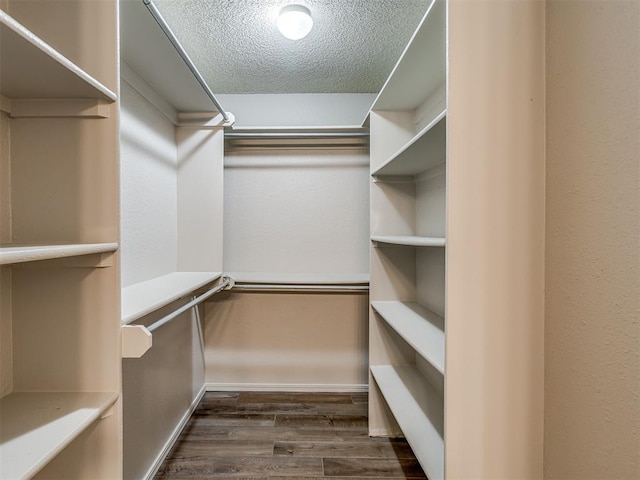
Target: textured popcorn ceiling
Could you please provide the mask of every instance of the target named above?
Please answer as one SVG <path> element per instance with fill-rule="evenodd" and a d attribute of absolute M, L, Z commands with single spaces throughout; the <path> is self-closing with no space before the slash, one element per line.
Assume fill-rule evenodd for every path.
<path fill-rule="evenodd" d="M 215 93 L 375 93 L 379 91 L 427 9 L 429 0 L 304 0 L 294 1 L 272 0 L 155 0 L 156 5 Z M 308 36 L 298 41 L 288 40 L 279 33 L 275 24 L 279 8 L 290 3 L 298 3 L 306 6 L 311 10 L 315 26 Z"/>

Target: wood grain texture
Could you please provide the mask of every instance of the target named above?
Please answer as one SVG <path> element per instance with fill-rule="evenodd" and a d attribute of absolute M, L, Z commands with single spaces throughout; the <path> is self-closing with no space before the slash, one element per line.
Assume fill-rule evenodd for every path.
<path fill-rule="evenodd" d="M 199 480 L 225 478 L 260 480 L 309 480 L 331 478 L 335 480 L 393 480 L 426 478 L 405 439 L 370 438 L 367 433 L 367 394 L 241 392 L 209 392 L 204 397 L 156 476 L 157 480 Z"/>
<path fill-rule="evenodd" d="M 400 476 L 404 475 L 407 478 L 426 478 L 419 465 L 416 459 L 405 459 L 383 458 L 372 459 L 370 458 L 323 458 L 324 471 L 325 477 L 342 476 L 361 476 L 365 477 L 374 476 Z"/>

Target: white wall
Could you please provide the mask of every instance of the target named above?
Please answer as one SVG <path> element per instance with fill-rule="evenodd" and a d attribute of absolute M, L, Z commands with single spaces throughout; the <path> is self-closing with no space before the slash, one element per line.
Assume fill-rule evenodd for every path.
<path fill-rule="evenodd" d="M 549 0 L 546 13 L 547 69 L 546 282 L 545 349 L 545 479 L 636 479 L 640 477 L 640 181 L 640 4 L 637 0 L 571 1 Z"/>
<path fill-rule="evenodd" d="M 232 112 L 236 118 L 235 126 L 243 127 L 250 126 L 359 126 L 365 118 L 375 98 L 376 94 L 221 94 L 216 96 L 226 111 Z"/>
<path fill-rule="evenodd" d="M 226 271 L 235 272 L 285 273 L 368 273 L 368 221 L 368 156 L 366 150 L 280 150 L 271 152 L 237 153 L 225 156 L 224 263 Z"/>
<path fill-rule="evenodd" d="M 121 123 L 120 132 L 121 148 L 121 236 L 120 249 L 122 261 L 122 286 L 124 287 L 165 274 L 176 271 L 177 263 L 177 150 L 173 125 L 154 107 L 125 81 L 121 82 Z"/>

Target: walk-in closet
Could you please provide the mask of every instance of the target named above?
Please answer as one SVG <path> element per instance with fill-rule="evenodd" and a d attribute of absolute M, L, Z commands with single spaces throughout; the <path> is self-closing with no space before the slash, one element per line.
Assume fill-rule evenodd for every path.
<path fill-rule="evenodd" d="M 639 189 L 640 167 L 640 0 L 0 0 L 0 480 L 346 479 L 640 479 L 639 345 L 640 251 Z"/>

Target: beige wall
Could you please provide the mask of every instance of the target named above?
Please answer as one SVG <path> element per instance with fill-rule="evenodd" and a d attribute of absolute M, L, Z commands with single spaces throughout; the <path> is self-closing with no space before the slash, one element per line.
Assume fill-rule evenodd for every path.
<path fill-rule="evenodd" d="M 640 248 L 639 208 L 640 124 L 640 2 L 636 0 L 590 0 L 570 1 L 550 0 L 546 7 L 547 79 L 546 312 L 545 333 L 545 479 L 640 479 L 640 365 L 639 350 Z"/>
<path fill-rule="evenodd" d="M 206 303 L 205 340 L 206 382 L 211 389 L 247 389 L 349 390 L 367 384 L 367 329 L 368 295 L 359 294 L 245 293 L 230 293 L 215 296 L 215 301 Z"/>

